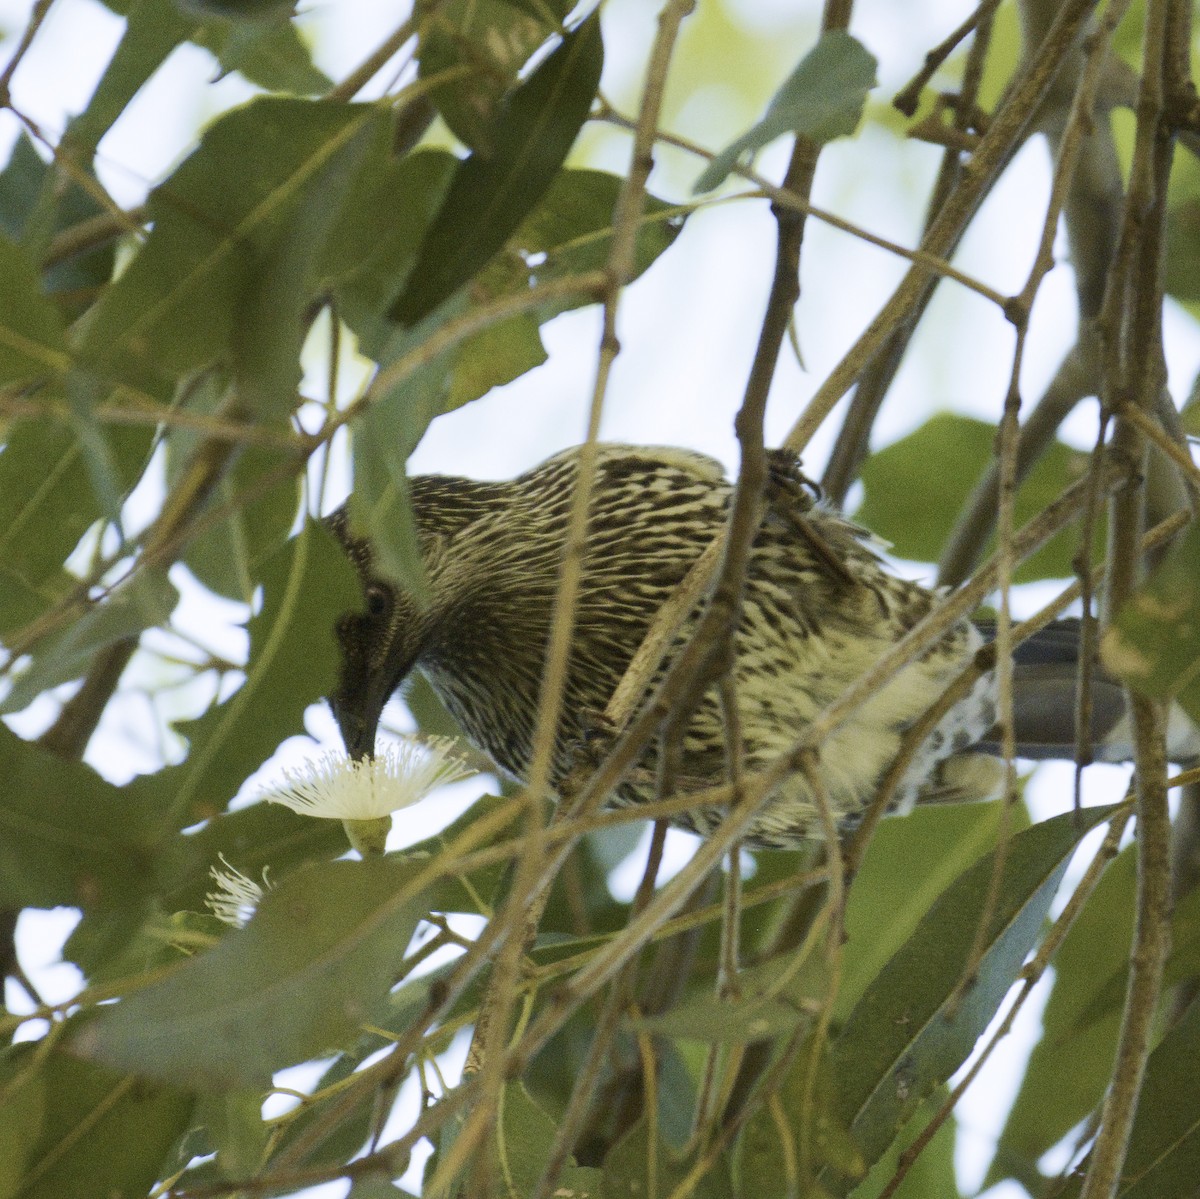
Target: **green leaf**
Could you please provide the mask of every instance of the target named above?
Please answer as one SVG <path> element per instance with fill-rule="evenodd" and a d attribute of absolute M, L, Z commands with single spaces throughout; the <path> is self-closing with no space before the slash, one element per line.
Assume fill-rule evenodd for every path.
<path fill-rule="evenodd" d="M 314 864 L 297 871 L 264 897 L 251 923 L 161 980 L 100 1011 L 69 1040 L 70 1051 L 89 1060 L 197 1089 L 222 1091 L 268 1085 L 272 1072 L 332 1048 L 348 1039 L 384 1000 L 421 913 L 406 888 L 413 871 L 389 859 Z"/>
<path fill-rule="evenodd" d="M 958 1191 L 954 1161 L 956 1137 L 956 1124 L 952 1115 L 940 1127 L 912 1165 L 894 1194 L 896 1199 L 957 1199 Z M 941 1088 L 920 1107 L 891 1148 L 876 1162 L 864 1180 L 851 1194 L 850 1199 L 876 1199 L 894 1175 L 901 1155 L 925 1129 L 946 1098 L 946 1088 Z"/>
<path fill-rule="evenodd" d="M 1164 699 L 1174 697 L 1194 719 L 1200 720 L 1200 529 L 1191 526 L 1150 575 L 1122 607 L 1104 637 L 1101 648 L 1105 666 L 1139 692 L 1150 697 Z"/>
<path fill-rule="evenodd" d="M 1118 1199 L 1162 1199 L 1195 1195 L 1200 1171 L 1200 1075 L 1195 1068 L 1200 1056 L 1200 1004 L 1193 1002 L 1184 1017 L 1168 1031 L 1149 1059 L 1138 1101 L 1137 1113 L 1117 1192 Z M 1087 1161 L 1059 1193 L 1066 1199 L 1078 1197 Z"/>
<path fill-rule="evenodd" d="M 408 1191 L 396 1185 L 386 1178 L 374 1175 L 356 1177 L 346 1199 L 416 1199 Z"/>
<path fill-rule="evenodd" d="M 795 133 L 819 144 L 853 133 L 859 124 L 868 91 L 875 86 L 876 59 L 854 38 L 840 29 L 826 32 L 778 90 L 760 121 L 718 154 L 694 184 L 693 192 L 707 192 L 722 184 L 742 156 L 748 156 L 785 133 Z"/>
<path fill-rule="evenodd" d="M 38 275 L 21 250 L 5 237 L 0 236 L 0 383 L 23 382 L 64 373 L 69 366 L 61 318 L 51 302 L 42 294 Z"/>
<path fill-rule="evenodd" d="M 381 114 L 370 113 L 355 119 L 322 165 L 304 184 L 302 201 L 289 219 L 264 236 L 254 256 L 254 269 L 236 302 L 231 348 L 232 371 L 238 398 L 257 416 L 276 421 L 284 420 L 295 406 L 301 377 L 299 355 L 306 332 L 310 298 L 317 292 L 324 249 L 363 155 L 385 124 Z"/>
<path fill-rule="evenodd" d="M 229 351 L 236 325 L 244 316 L 243 291 L 254 288 L 263 254 L 293 236 L 307 244 L 313 234 L 304 217 L 294 229 L 288 228 L 309 201 L 320 202 L 321 183 L 329 166 L 377 115 L 372 106 L 262 97 L 223 116 L 208 129 L 199 146 L 148 199 L 153 230 L 127 271 L 111 287 L 87 316 L 79 353 L 94 366 L 156 381 L 203 367 Z"/>
<path fill-rule="evenodd" d="M 52 238 L 65 229 L 101 214 L 105 210 L 93 196 L 61 167 L 46 163 L 37 153 L 30 138 L 24 132 L 18 139 L 7 164 L 0 173 L 0 230 L 19 243 L 33 262 L 42 261 Z M 47 293 L 86 292 L 108 282 L 112 274 L 115 253 L 112 243 L 105 243 L 59 262 L 42 273 Z M 68 306 L 72 315 L 82 308 L 83 302 L 74 297 L 56 297 L 60 305 Z"/>
<path fill-rule="evenodd" d="M 246 603 L 252 602 L 265 559 L 282 549 L 295 522 L 301 489 L 300 480 L 289 472 L 264 491 L 260 487 L 265 478 L 295 458 L 285 451 L 261 446 L 247 446 L 214 488 L 211 506 L 223 505 L 248 493 L 254 497 L 190 540 L 182 559 L 203 585 L 215 592 Z M 184 456 L 172 454 L 169 444 L 169 464 Z"/>
<path fill-rule="evenodd" d="M 600 1199 L 644 1199 L 649 1195 L 670 1196 L 688 1174 L 691 1162 L 682 1161 L 661 1138 L 652 1140 L 647 1122 L 643 1118 L 607 1153 L 603 1165 L 603 1173 L 599 1193 Z M 722 1158 L 687 1191 L 688 1199 L 731 1199 L 735 1193 L 729 1185 L 727 1163 Z"/>
<path fill-rule="evenodd" d="M 113 1199 L 145 1195 L 163 1173 L 170 1149 L 189 1122 L 194 1102 L 190 1094 L 111 1071 L 31 1043 L 9 1047 L 0 1058 L 0 1194 L 28 1199 L 60 1199 L 64 1196 L 102 1196 Z"/>
<path fill-rule="evenodd" d="M 1200 195 L 1191 195 L 1169 208 L 1167 222 L 1167 251 L 1164 257 L 1164 284 L 1166 292 L 1183 303 L 1200 303 Z"/>
<path fill-rule="evenodd" d="M 1126 971 L 1133 926 L 1136 850 L 1130 846 L 1108 866 L 1055 956 L 1053 986 L 1042 1017 L 1042 1037 L 1033 1049 L 1017 1097 L 1000 1138 L 988 1177 L 991 1184 L 1011 1175 L 1031 1185 L 1039 1180 L 1036 1161 L 1089 1113 L 1101 1099 L 1110 1078 L 1119 1023 L 1119 1007 L 1106 1020 L 1082 1019 L 1110 978 Z M 1071 1078 L 1071 1087 L 1063 1088 L 1064 1076 Z"/>
<path fill-rule="evenodd" d="M 914 432 L 869 457 L 861 470 L 866 495 L 854 517 L 893 544 L 894 553 L 903 558 L 929 562 L 938 560 L 963 505 L 994 456 L 996 426 L 949 412 L 935 415 Z M 1017 493 L 1015 516 L 1018 526 L 1040 513 L 1086 472 L 1088 456 L 1057 442 L 1039 459 Z M 1060 532 L 1016 570 L 1018 582 L 1071 576 L 1079 537 L 1076 528 Z M 1100 555 L 1104 545 L 1104 522 L 1098 520 L 1093 549 Z"/>
<path fill-rule="evenodd" d="M 200 1095 L 197 1106 L 198 1122 L 203 1124 L 207 1136 L 216 1152 L 218 1166 L 224 1178 L 244 1178 L 254 1174 L 265 1159 L 269 1130 L 263 1119 L 261 1090 L 251 1089 Z"/>
<path fill-rule="evenodd" d="M 505 253 L 494 260 L 478 278 L 479 291 L 489 296 L 521 293 L 536 284 L 605 268 L 611 251 L 613 213 L 624 180 L 607 172 L 584 169 L 564 169 L 558 173 L 543 199 L 510 238 Z M 686 212 L 648 193 L 635 242 L 633 278 L 639 277 L 673 242 L 683 226 Z M 539 325 L 562 312 L 594 301 L 583 294 L 575 298 L 565 297 L 540 305 L 534 314 Z"/>
<path fill-rule="evenodd" d="M 420 79 L 430 82 L 441 74 L 448 78 L 432 87 L 428 95 L 453 133 L 468 146 L 487 155 L 494 151 L 492 127 L 507 91 L 516 83 L 519 71 L 548 36 L 558 30 L 571 5 L 560 2 L 533 7 L 503 0 L 451 0 L 432 9 L 426 16 L 418 50 Z"/>
<path fill-rule="evenodd" d="M 0 724 L 0 831 L 0 908 L 75 906 L 86 908 L 127 907 L 137 903 L 150 889 L 156 825 L 154 812 L 129 793 L 106 782 L 88 766 L 63 759 L 21 739 Z"/>
<path fill-rule="evenodd" d="M 88 102 L 86 109 L 70 122 L 64 140 L 86 163 L 103 137 L 109 131 L 137 93 L 166 60 L 175 48 L 188 37 L 193 24 L 182 18 L 169 0 L 136 0 L 128 6 L 125 29 L 114 54 Z"/>
<path fill-rule="evenodd" d="M 410 274 L 423 239 L 441 205 L 459 160 L 444 150 L 422 149 L 396 159 L 386 139 L 382 138 L 370 149 L 348 192 L 341 217 L 328 238 L 321 273 L 334 284 L 340 314 L 355 331 L 365 352 L 377 359 L 395 328 L 382 316 Z"/>
<path fill-rule="evenodd" d="M 485 158 L 476 152 L 458 166 L 438 214 L 427 232 L 409 283 L 389 312 L 391 319 L 410 327 L 437 308 L 488 263 L 542 198 L 562 165 L 587 115 L 598 86 L 603 55 L 598 15 L 592 15 L 562 43 L 516 91 L 506 111 L 493 128 L 494 153 Z"/>
<path fill-rule="evenodd" d="M 13 685 L 0 703 L 0 715 L 24 710 L 39 695 L 57 685 L 83 675 L 98 652 L 117 641 L 137 636 L 147 628 L 166 623 L 178 602 L 179 594 L 162 569 L 144 569 L 137 572 L 104 602 L 94 605 L 75 621 L 39 642 L 30 663 L 13 681 Z"/>
<path fill-rule="evenodd" d="M 836 1108 L 837 1083 L 827 1046 L 821 1051 L 810 1036 L 790 1063 L 775 1093 L 758 1106 L 738 1136 L 734 1154 L 736 1193 L 771 1199 L 789 1199 L 799 1195 L 825 1198 L 830 1192 L 814 1178 L 802 1176 L 805 1141 L 807 1146 L 809 1175 L 823 1169 L 834 1174 L 843 1189 L 852 1186 L 865 1175 L 866 1166 Z M 814 1068 L 812 1053 L 822 1053 Z M 809 1077 L 815 1067 L 815 1079 Z"/>
<path fill-rule="evenodd" d="M 225 72 L 237 72 L 250 82 L 268 91 L 283 91 L 299 95 L 309 95 L 324 92 L 332 85 L 330 79 L 314 65 L 309 48 L 289 18 L 288 5 L 272 19 L 253 21 L 232 21 L 213 16 L 193 33 L 191 40 L 214 53 Z"/>
<path fill-rule="evenodd" d="M 186 762 L 130 784 L 140 792 L 166 799 L 162 818 L 176 828 L 192 824 L 221 812 L 247 778 L 289 735 L 302 732 L 304 707 L 330 693 L 336 679 L 339 656 L 333 625 L 339 615 L 361 605 L 361 592 L 354 571 L 338 543 L 322 524 L 311 520 L 300 534 L 264 564 L 261 580 L 264 590 L 263 610 L 249 622 L 250 656 L 243 685 L 232 697 L 200 718 L 177 727 L 191 742 Z"/>
<path fill-rule="evenodd" d="M 872 839 L 865 860 L 848 894 L 841 978 L 835 1009 L 836 1018 L 845 1019 L 870 983 L 912 934 L 939 895 L 972 864 L 994 846 L 1003 817 L 1003 801 L 982 803 L 918 806 L 908 816 L 882 821 Z M 1023 808 L 1017 808 L 1008 816 L 1013 832 L 1029 825 Z"/>
<path fill-rule="evenodd" d="M 8 443 L 0 457 L 0 635 L 9 633 L 34 618 L 78 583 L 63 571 L 63 563 L 101 513 L 92 488 L 80 441 L 69 425 L 48 420 L 30 419 L 17 422 L 9 429 Z M 153 430 L 146 428 L 110 429 L 106 444 L 120 475 L 119 486 L 127 490 L 142 469 L 152 443 Z"/>
<path fill-rule="evenodd" d="M 991 883 L 993 857 L 983 858 L 950 886 L 863 994 L 834 1044 L 834 1072 L 840 1084 L 840 1113 L 870 1164 L 878 1159 L 933 1086 L 943 1082 L 965 1060 L 1016 978 L 1025 956 L 1034 945 L 1071 853 L 1087 831 L 1114 813 L 1111 806 L 1053 818 L 1011 837 L 992 925 L 985 938 L 976 981 L 950 1010 L 976 934 Z"/>
<path fill-rule="evenodd" d="M 715 1044 L 741 1044 L 792 1035 L 801 1026 L 810 1023 L 829 987 L 827 973 L 819 967 L 797 972 L 793 955 L 787 954 L 741 970 L 737 979 L 739 994 L 737 998 L 719 997 L 709 992 L 693 994 L 662 1014 L 634 1020 L 634 1027 L 669 1037 L 697 1040 Z"/>

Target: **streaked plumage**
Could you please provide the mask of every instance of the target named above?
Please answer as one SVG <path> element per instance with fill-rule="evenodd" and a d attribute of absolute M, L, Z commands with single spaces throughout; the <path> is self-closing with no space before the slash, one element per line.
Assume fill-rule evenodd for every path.
<path fill-rule="evenodd" d="M 382 705 L 412 669 L 420 669 L 471 740 L 507 774 L 520 780 L 527 768 L 547 633 L 578 455 L 571 449 L 508 483 L 435 476 L 412 478 L 410 490 L 433 602 L 424 613 L 372 573 L 370 547 L 347 534 L 344 512 L 331 518 L 364 577 L 368 612 L 346 615 L 338 629 L 345 657 L 342 683 L 332 702 L 349 751 L 369 754 Z M 747 571 L 743 618 L 735 641 L 737 689 L 748 767 L 764 765 L 793 743 L 805 724 L 930 609 L 934 593 L 886 571 L 864 531 L 819 502 L 794 465 L 776 456 L 765 516 Z M 578 742 L 609 699 L 653 618 L 699 555 L 724 526 L 732 492 L 718 462 L 683 450 L 610 445 L 601 448 L 563 720 L 556 747 L 554 777 L 559 780 L 572 764 Z M 903 733 L 972 657 L 984 638 L 965 621 L 866 703 L 820 747 L 823 781 L 842 824 L 853 825 L 897 751 Z M 995 718 L 988 686 L 980 686 L 927 741 L 900 789 L 898 807 L 908 807 L 931 778 L 969 780 L 971 773 L 938 765 L 983 736 Z M 796 776 L 772 796 L 753 828 L 752 843 L 782 848 L 821 833 L 809 786 Z M 707 695 L 683 738 L 682 774 L 710 786 L 725 781 L 724 744 L 716 695 Z M 635 803 L 651 797 L 648 783 L 625 783 L 612 802 Z M 722 813 L 701 808 L 679 822 L 700 832 L 712 827 Z M 822 542 L 837 560 L 832 565 L 814 546 Z"/>

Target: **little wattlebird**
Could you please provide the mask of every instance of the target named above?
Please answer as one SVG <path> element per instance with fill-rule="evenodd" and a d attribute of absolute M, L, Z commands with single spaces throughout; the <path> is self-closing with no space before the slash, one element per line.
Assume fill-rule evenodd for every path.
<path fill-rule="evenodd" d="M 411 478 L 411 501 L 430 594 L 424 607 L 377 575 L 369 543 L 350 534 L 344 508 L 328 518 L 360 573 L 366 605 L 337 622 L 342 661 L 339 688 L 329 699 L 350 755 L 372 755 L 382 707 L 413 669 L 422 672 L 469 739 L 506 775 L 523 781 L 530 762 L 542 672 L 579 452 L 571 449 L 507 483 L 428 475 Z M 821 502 L 793 459 L 773 451 L 763 519 L 748 561 L 741 619 L 733 639 L 733 671 L 746 769 L 764 766 L 795 744 L 806 725 L 932 608 L 937 593 L 888 572 L 867 532 Z M 725 527 L 733 491 L 717 461 L 682 449 L 607 445 L 599 447 L 569 667 L 551 774 L 555 786 L 567 775 L 657 614 L 703 552 Z M 895 757 L 904 734 L 985 644 L 985 633 L 965 620 L 864 702 L 819 747 L 820 780 L 842 830 L 855 825 Z M 917 800 L 986 798 L 1000 781 L 994 758 L 968 750 L 987 736 L 996 718 L 993 679 L 985 676 L 967 699 L 953 707 L 915 753 L 891 809 L 904 812 Z M 1061 626 L 1020 651 L 1016 667 L 1015 727 L 1022 755 L 1073 757 L 1076 636 Z M 786 849 L 821 834 L 821 820 L 810 784 L 797 773 L 766 798 L 746 843 Z M 726 781 L 725 734 L 716 686 L 704 695 L 682 736 L 679 781 L 683 790 L 717 786 Z M 1097 758 L 1126 756 L 1111 736 L 1124 720 L 1120 688 L 1103 678 L 1096 686 L 1094 735 Z M 653 746 L 609 802 L 634 805 L 654 798 Z M 716 826 L 723 808 L 697 806 L 676 822 L 702 834 Z M 678 635 L 677 649 L 695 626 L 695 612 Z"/>

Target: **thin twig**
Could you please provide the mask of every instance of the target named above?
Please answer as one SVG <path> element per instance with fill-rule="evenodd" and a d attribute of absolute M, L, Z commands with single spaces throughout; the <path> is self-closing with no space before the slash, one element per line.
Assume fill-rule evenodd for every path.
<path fill-rule="evenodd" d="M 1006 163 L 1061 66 L 1065 50 L 1075 41 L 1096 0 L 1064 0 L 1048 35 L 1013 86 L 978 145 L 962 179 L 928 229 L 921 248 L 927 252 L 944 258 L 975 210 L 980 197 Z M 787 449 L 799 456 L 814 434 L 872 358 L 904 322 L 924 287 L 924 271 L 912 268 L 865 331 L 820 386 L 784 441 Z"/>
<path fill-rule="evenodd" d="M 999 6 L 1000 0 L 983 0 L 976 9 L 940 43 L 927 52 L 921 69 L 893 98 L 893 106 L 905 115 L 911 117 L 915 114 L 921 93 L 936 72 L 964 38 L 979 26 L 991 21 L 995 11 Z"/>

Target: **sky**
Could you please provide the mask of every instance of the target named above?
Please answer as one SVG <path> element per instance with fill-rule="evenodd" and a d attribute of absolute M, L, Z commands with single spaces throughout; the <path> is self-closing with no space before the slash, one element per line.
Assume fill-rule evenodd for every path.
<path fill-rule="evenodd" d="M 675 246 L 625 295 L 620 314 L 621 345 L 601 426 L 605 440 L 680 445 L 710 453 L 734 471 L 738 462 L 732 424 L 757 334 L 772 262 L 774 226 L 764 203 L 715 205 L 692 216 Z M 515 474 L 583 438 L 600 331 L 597 312 L 566 313 L 543 330 L 550 361 L 529 375 L 434 423 L 409 464 L 413 473 L 448 471 L 498 479 Z M 985 300 L 949 282 L 941 287 L 877 425 L 874 444 L 885 445 L 945 408 L 995 420 L 1007 389 L 1013 329 Z M 802 296 L 795 315 L 803 362 L 786 353 L 773 389 L 767 419 L 768 443 L 780 441 L 816 387 L 884 301 L 906 264 L 835 230 L 810 222 L 804 249 Z M 177 51 L 100 145 L 97 170 L 118 202 L 132 205 L 187 152 L 205 121 L 254 93 L 237 75 L 211 85 L 215 63 L 205 52 L 190 46 Z M 921 187 L 936 166 L 937 150 L 874 130 L 826 149 L 812 199 L 880 234 L 911 244 L 919 224 Z M 122 21 L 93 0 L 55 0 L 42 34 L 13 81 L 14 103 L 54 138 L 85 101 L 121 34 Z M 1029 271 L 1049 183 L 1047 148 L 1036 140 L 1021 152 L 968 233 L 955 263 L 1002 292 L 1016 292 Z M 917 69 L 925 51 L 975 7 L 971 0 L 904 5 L 871 0 L 856 4 L 852 30 L 880 60 L 880 96 L 889 95 Z M 978 1186 L 989 1148 L 1014 1092 L 1017 1068 L 1033 1039 L 1041 1004 L 1035 1001 L 958 1110 L 960 1182 Z M 200 686 L 180 689 L 169 706 L 151 709 L 133 688 L 112 705 L 88 754 L 93 766 L 119 781 L 156 763 L 165 720 L 189 714 L 208 698 Z M 318 64 L 336 79 L 357 63 L 395 26 L 399 5 L 380 0 L 300 3 Z M 818 6 L 785 0 L 729 0 L 730 19 L 766 40 L 783 66 L 775 77 L 764 71 L 759 105 L 812 42 Z M 1037 396 L 1072 337 L 1074 306 L 1071 272 L 1064 264 L 1050 274 L 1037 301 L 1021 384 L 1026 395 Z M 657 7 L 642 0 L 611 0 L 604 6 L 605 92 L 629 109 Z M 675 130 L 717 149 L 759 115 L 751 102 L 714 78 L 673 115 Z M 73 968 L 54 964 L 72 916 L 66 912 L 27 918 L 22 925 L 22 958 L 50 999 L 70 994 L 78 981 Z M 187 587 L 178 622 L 221 653 L 244 653 L 238 610 Z M 297 757 L 336 743 L 332 719 L 322 707 L 307 714 L 309 738 L 294 738 L 242 791 L 246 803 Z M 1184 391 L 1200 366 L 1200 340 L 1189 317 L 1170 311 L 1166 328 L 1171 385 Z M 1053 763 L 1040 768 L 1026 793 L 1036 819 L 1064 810 L 1071 794 L 1073 767 Z M 663 153 L 651 178 L 651 190 L 669 199 L 685 199 L 700 165 L 681 153 Z M 486 787 L 476 779 L 426 805 L 428 820 L 444 824 Z M 18 0 L 0 0 L 1 61 L 10 53 L 31 6 Z M 1091 802 L 1106 802 L 1125 787 L 1126 768 L 1095 767 L 1088 786 Z M 599 165 L 625 169 L 628 139 L 608 134 L 589 143 Z M 806 451 L 805 468 L 818 475 L 837 425 L 837 412 Z M 1067 421 L 1064 438 L 1090 448 L 1095 416 L 1083 410 Z M 1026 614 L 1048 598 L 1044 587 L 1029 587 L 1016 594 L 1015 611 Z M 10 113 L 0 113 L 0 161 L 6 158 L 18 128 Z M 778 179 L 785 149 L 775 146 L 758 160 L 761 173 Z M 685 861 L 691 842 L 682 832 L 672 838 L 672 869 Z M 15 726 L 28 733 L 49 717 L 40 709 Z M 631 890 L 634 862 L 614 878 L 615 889 Z M 405 840 L 427 836 L 429 826 L 406 820 Z M 932 578 L 928 565 L 898 564 L 913 577 Z M 1011 1183 L 988 1192 L 995 1199 L 1024 1194 Z M 407 715 L 394 703 L 389 718 L 402 728 Z M 314 354 L 307 363 L 316 379 L 321 366 Z M 344 1185 L 320 1193 L 338 1197 Z"/>

